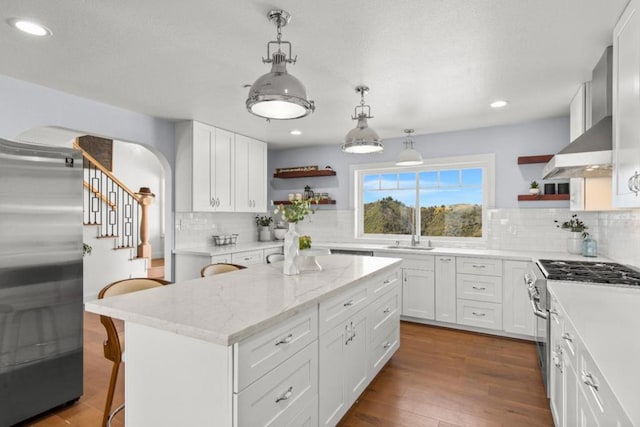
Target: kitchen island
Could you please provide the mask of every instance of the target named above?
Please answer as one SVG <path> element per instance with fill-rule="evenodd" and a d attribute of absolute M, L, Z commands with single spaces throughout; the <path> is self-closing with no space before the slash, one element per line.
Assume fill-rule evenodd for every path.
<path fill-rule="evenodd" d="M 296 276 L 283 276 L 281 263 L 258 265 L 232 273 L 187 281 L 163 287 L 86 303 L 85 310 L 124 320 L 126 341 L 126 425 L 146 426 L 200 425 L 205 426 L 308 425 L 335 425 L 363 390 L 399 347 L 400 284 L 399 268 L 401 259 L 333 255 L 317 257 L 323 271 L 308 271 Z"/>

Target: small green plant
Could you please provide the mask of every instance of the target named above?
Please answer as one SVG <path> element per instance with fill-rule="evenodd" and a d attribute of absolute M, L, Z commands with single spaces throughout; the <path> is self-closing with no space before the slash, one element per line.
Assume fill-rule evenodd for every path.
<path fill-rule="evenodd" d="M 83 257 L 86 255 L 91 255 L 92 249 L 93 248 L 89 245 L 85 243 L 83 243 Z"/>
<path fill-rule="evenodd" d="M 266 227 L 270 226 L 270 225 L 273 221 L 272 217 L 268 216 L 256 216 L 255 218 L 256 224 L 257 226 Z"/>
<path fill-rule="evenodd" d="M 574 232 L 580 232 L 585 239 L 589 234 L 586 230 L 588 229 L 588 226 L 577 217 L 577 214 L 573 214 L 569 220 L 561 223 L 557 220 L 553 220 L 558 228 L 571 230 L 569 231 Z"/>
<path fill-rule="evenodd" d="M 302 250 L 311 248 L 311 236 L 307 235 L 301 235 L 303 236 L 299 236 L 299 248 Z"/>
<path fill-rule="evenodd" d="M 539 183 L 535 180 L 530 183 L 530 188 L 533 189 L 539 189 Z"/>
<path fill-rule="evenodd" d="M 319 199 L 317 197 L 305 200 L 298 200 L 296 199 L 292 200 L 290 205 L 285 205 L 281 204 L 274 209 L 274 214 L 278 214 L 281 213 L 283 218 L 290 223 L 296 223 L 304 219 L 307 215 L 315 213 L 315 209 L 311 208 L 312 202 L 317 204 Z"/>

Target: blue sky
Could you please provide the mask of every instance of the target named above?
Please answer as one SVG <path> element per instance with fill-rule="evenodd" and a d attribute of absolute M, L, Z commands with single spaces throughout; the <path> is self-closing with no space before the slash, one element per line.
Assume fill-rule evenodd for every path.
<path fill-rule="evenodd" d="M 461 203 L 482 204 L 482 169 L 476 168 L 474 169 L 465 169 L 445 170 L 439 171 L 439 183 L 438 179 L 438 171 L 425 171 L 419 173 L 421 207 L 440 205 L 449 205 Z M 411 172 L 396 174 L 373 174 L 364 176 L 364 202 L 368 203 L 376 201 L 389 196 L 408 205 L 415 205 L 415 192 L 416 172 Z"/>

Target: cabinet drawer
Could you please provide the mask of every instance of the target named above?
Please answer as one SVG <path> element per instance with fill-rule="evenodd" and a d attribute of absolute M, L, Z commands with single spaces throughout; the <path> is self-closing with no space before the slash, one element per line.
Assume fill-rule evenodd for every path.
<path fill-rule="evenodd" d="M 399 322 L 399 318 L 401 306 L 399 287 L 396 284 L 396 287 L 374 301 L 370 306 L 370 310 L 373 328 L 373 339 L 376 339 L 381 330 L 385 329 L 386 325 Z"/>
<path fill-rule="evenodd" d="M 492 329 L 502 329 L 502 308 L 501 304 L 488 302 L 473 301 L 461 299 L 457 299 L 457 322 L 460 324 L 485 328 Z"/>
<path fill-rule="evenodd" d="M 578 378 L 579 387 L 582 391 L 597 421 L 597 425 L 604 426 L 630 426 L 632 425 L 603 376 L 596 365 L 590 354 L 584 348 L 579 351 L 580 364 L 577 374 Z"/>
<path fill-rule="evenodd" d="M 396 270 L 380 277 L 372 280 L 370 287 L 372 298 L 372 300 L 383 294 L 393 287 L 399 283 L 400 271 L 401 270 L 397 269 Z"/>
<path fill-rule="evenodd" d="M 457 273 L 472 274 L 492 276 L 502 276 L 502 260 L 498 259 L 482 258 L 456 257 L 456 263 Z"/>
<path fill-rule="evenodd" d="M 320 335 L 331 329 L 341 323 L 354 313 L 366 306 L 370 299 L 369 292 L 368 283 L 362 283 L 341 293 L 333 298 L 320 302 L 319 307 L 319 324 Z"/>
<path fill-rule="evenodd" d="M 232 253 L 231 257 L 232 263 L 237 264 L 243 265 L 245 266 L 255 264 L 259 264 L 263 263 L 263 250 L 256 250 L 254 251 L 248 251 L 242 252 Z"/>
<path fill-rule="evenodd" d="M 237 427 L 276 426 L 287 426 L 317 397 L 318 381 L 318 352 L 317 339 L 241 392 L 234 395 L 235 418 Z"/>
<path fill-rule="evenodd" d="M 237 392 L 242 390 L 317 338 L 317 307 L 314 307 L 286 320 L 279 324 L 234 345 L 234 391 Z"/>
<path fill-rule="evenodd" d="M 373 340 L 373 343 L 371 351 L 371 359 L 372 377 L 376 375 L 392 356 L 399 347 L 399 322 L 394 322 L 396 323 L 387 325 L 387 327 L 379 331 L 382 332 L 378 338 Z"/>
<path fill-rule="evenodd" d="M 479 301 L 492 302 L 498 303 L 502 302 L 502 278 L 495 276 L 489 276 L 465 274 L 457 274 L 456 281 L 457 298 Z"/>

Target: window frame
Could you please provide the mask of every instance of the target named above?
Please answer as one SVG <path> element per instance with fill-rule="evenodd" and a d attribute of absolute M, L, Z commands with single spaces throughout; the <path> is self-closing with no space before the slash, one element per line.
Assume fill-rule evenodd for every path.
<path fill-rule="evenodd" d="M 398 173 L 431 171 L 435 170 L 480 168 L 483 172 L 482 194 L 483 198 L 482 209 L 482 237 L 419 236 L 428 239 L 435 239 L 439 241 L 460 242 L 484 242 L 488 239 L 487 232 L 487 225 L 488 211 L 495 207 L 495 154 L 483 154 L 481 155 L 472 155 L 426 159 L 422 165 L 412 166 L 398 166 L 393 162 L 361 164 L 350 164 L 350 207 L 354 213 L 354 239 L 368 241 L 394 241 L 407 239 L 408 235 L 404 234 L 364 234 L 363 176 L 369 174 Z M 416 229 L 420 230 L 419 208 L 417 211 Z"/>

